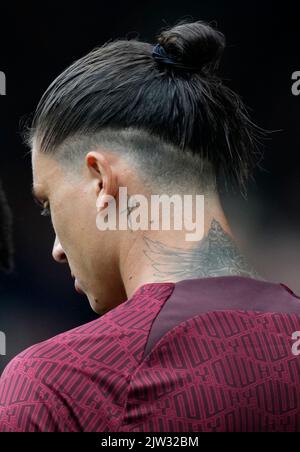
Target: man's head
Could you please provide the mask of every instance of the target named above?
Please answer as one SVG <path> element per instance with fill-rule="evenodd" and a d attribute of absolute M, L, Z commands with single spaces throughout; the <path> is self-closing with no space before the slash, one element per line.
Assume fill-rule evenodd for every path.
<path fill-rule="evenodd" d="M 0 270 L 3 271 L 8 272 L 12 270 L 13 262 L 13 252 L 12 229 L 12 218 L 10 208 L 9 208 L 5 194 L 0 183 Z"/>
<path fill-rule="evenodd" d="M 182 24 L 164 32 L 158 37 L 160 55 L 152 55 L 153 45 L 135 40 L 127 41 L 123 40 L 107 43 L 76 62 L 52 83 L 41 99 L 32 124 L 29 137 L 32 153 L 34 191 L 39 199 L 49 205 L 56 238 L 53 254 L 57 261 L 68 262 L 78 285 L 87 294 L 94 309 L 99 312 L 105 311 L 109 305 L 118 304 L 125 295 L 119 263 L 120 244 L 129 238 L 120 231 L 98 231 L 95 220 L 96 208 L 108 194 L 118 199 L 118 187 L 129 187 L 132 193 L 171 193 L 216 193 L 216 180 L 221 171 L 231 183 L 237 182 L 243 190 L 257 159 L 255 143 L 259 133 L 249 119 L 239 97 L 223 85 L 215 73 L 225 44 L 223 35 L 202 22 Z"/>

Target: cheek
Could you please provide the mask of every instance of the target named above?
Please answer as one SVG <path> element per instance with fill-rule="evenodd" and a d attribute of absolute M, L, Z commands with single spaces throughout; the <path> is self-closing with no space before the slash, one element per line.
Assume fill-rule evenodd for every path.
<path fill-rule="evenodd" d="M 72 217 L 72 210 L 67 204 L 60 202 L 52 202 L 52 204 L 50 199 L 51 213 L 51 218 L 52 224 L 54 231 L 60 242 L 65 251 L 67 251 L 67 246 L 70 239 L 72 235 L 72 225 L 74 225 L 74 221 Z"/>
<path fill-rule="evenodd" d="M 63 194 L 64 195 L 50 201 L 52 221 L 53 227 L 66 254 L 83 256 L 85 250 L 90 255 L 93 245 L 93 241 L 97 235 L 96 219 L 97 213 L 96 204 L 96 200 L 91 199 L 84 190 L 76 189 L 78 190 L 65 190 Z"/>
<path fill-rule="evenodd" d="M 54 222 L 57 233 L 61 239 L 61 243 L 65 243 L 65 246 L 71 254 L 83 255 L 86 249 L 89 253 L 96 231 L 96 215 L 93 215 L 87 205 L 83 205 L 79 202 L 76 206 L 74 202 L 73 207 L 69 205 L 55 215 Z"/>

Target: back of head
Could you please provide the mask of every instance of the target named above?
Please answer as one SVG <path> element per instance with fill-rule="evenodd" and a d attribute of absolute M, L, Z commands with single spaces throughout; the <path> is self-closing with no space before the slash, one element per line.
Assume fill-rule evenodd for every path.
<path fill-rule="evenodd" d="M 260 130 L 250 121 L 246 110 L 238 95 L 225 86 L 216 73 L 225 45 L 225 37 L 205 22 L 182 23 L 161 32 L 155 45 L 137 40 L 118 40 L 107 43 L 75 62 L 52 83 L 43 96 L 36 111 L 30 132 L 29 141 L 35 140 L 41 151 L 69 163 L 75 163 L 86 150 L 87 139 L 90 146 L 105 144 L 116 150 L 130 155 L 151 179 L 164 178 L 164 184 L 181 182 L 184 169 L 190 182 L 204 188 L 213 187 L 220 170 L 231 183 L 237 182 L 243 190 L 259 156 L 257 146 Z"/>

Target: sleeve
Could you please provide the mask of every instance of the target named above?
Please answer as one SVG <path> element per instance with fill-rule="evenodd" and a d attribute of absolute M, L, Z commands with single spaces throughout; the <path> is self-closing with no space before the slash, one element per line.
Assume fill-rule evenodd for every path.
<path fill-rule="evenodd" d="M 0 432 L 41 432 L 78 431 L 70 410 L 68 402 L 63 396 L 56 391 L 50 380 L 47 383 L 44 377 L 54 364 L 50 362 L 45 363 L 19 355 L 9 363 L 0 379 Z"/>

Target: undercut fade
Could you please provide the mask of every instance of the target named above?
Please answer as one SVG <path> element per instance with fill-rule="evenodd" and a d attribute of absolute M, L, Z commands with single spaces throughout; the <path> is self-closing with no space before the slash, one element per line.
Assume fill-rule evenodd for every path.
<path fill-rule="evenodd" d="M 145 164 L 140 167 L 160 170 L 171 183 L 177 161 L 178 169 L 194 159 L 194 165 L 187 165 L 191 172 L 191 180 L 213 187 L 215 180 L 221 172 L 231 187 L 237 183 L 242 192 L 262 156 L 259 146 L 265 132 L 252 122 L 245 107 L 239 96 L 223 84 L 217 73 L 221 56 L 225 47 L 225 37 L 203 21 L 192 23 L 180 23 L 174 27 L 163 30 L 158 37 L 159 56 L 153 54 L 153 44 L 132 40 L 119 40 L 107 43 L 75 62 L 54 80 L 42 97 L 26 135 L 29 146 L 34 140 L 41 152 L 72 162 L 88 150 L 85 146 L 80 147 L 84 140 L 101 145 L 101 140 L 110 141 L 113 150 L 115 145 L 119 152 L 134 152 L 135 160 Z M 172 161 L 172 170 L 166 171 Z"/>

